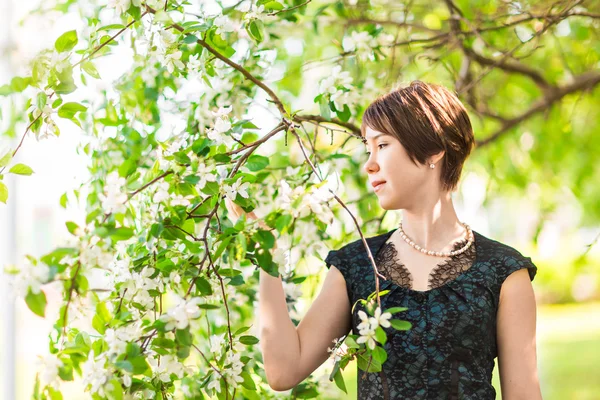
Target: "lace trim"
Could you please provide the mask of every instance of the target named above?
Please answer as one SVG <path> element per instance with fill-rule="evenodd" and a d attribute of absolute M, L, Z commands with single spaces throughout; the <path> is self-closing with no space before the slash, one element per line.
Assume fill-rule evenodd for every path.
<path fill-rule="evenodd" d="M 432 269 L 428 281 L 428 290 L 441 286 L 455 279 L 473 265 L 476 253 L 476 249 L 473 244 L 464 252 L 446 259 Z M 413 278 L 411 273 L 406 267 L 398 258 L 398 252 L 393 243 L 394 242 L 386 242 L 379 253 L 376 261 L 381 274 L 398 285 L 407 288 L 413 289 Z M 453 251 L 461 248 L 467 243 L 467 239 L 455 243 L 452 249 Z"/>

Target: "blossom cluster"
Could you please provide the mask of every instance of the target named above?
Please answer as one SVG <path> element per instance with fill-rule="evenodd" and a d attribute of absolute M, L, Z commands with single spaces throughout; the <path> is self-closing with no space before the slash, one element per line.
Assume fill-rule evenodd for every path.
<path fill-rule="evenodd" d="M 388 311 L 382 314 L 381 307 L 376 307 L 373 317 L 369 317 L 363 310 L 358 310 L 358 315 L 362 322 L 357 326 L 360 336 L 357 340 L 357 343 L 367 343 L 367 345 L 370 349 L 374 349 L 376 345 L 376 329 L 380 326 L 387 328 L 391 326 L 390 319 L 392 315 Z"/>

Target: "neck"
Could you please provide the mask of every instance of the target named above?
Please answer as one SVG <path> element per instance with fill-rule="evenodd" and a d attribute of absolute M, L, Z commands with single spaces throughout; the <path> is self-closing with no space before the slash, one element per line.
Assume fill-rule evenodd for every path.
<path fill-rule="evenodd" d="M 419 205 L 402 210 L 402 227 L 406 235 L 420 246 L 429 250 L 440 251 L 451 248 L 453 243 L 466 237 L 465 228 L 460 222 L 456 214 L 453 204 L 450 192 L 444 192 L 441 196 L 433 199 L 422 199 Z"/>

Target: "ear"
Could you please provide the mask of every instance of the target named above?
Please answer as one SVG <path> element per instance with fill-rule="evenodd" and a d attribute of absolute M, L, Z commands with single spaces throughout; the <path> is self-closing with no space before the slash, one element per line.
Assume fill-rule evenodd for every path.
<path fill-rule="evenodd" d="M 431 155 L 429 158 L 430 162 L 437 164 L 438 161 L 444 157 L 445 151 L 443 150 L 435 154 Z"/>

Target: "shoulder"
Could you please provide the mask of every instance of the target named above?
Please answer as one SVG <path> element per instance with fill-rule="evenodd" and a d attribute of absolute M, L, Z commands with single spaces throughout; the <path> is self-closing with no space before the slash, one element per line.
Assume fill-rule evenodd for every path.
<path fill-rule="evenodd" d="M 345 269 L 362 265 L 368 261 L 367 253 L 362 238 L 360 238 L 350 242 L 343 246 L 335 250 L 331 250 L 327 256 L 325 261 L 334 264 L 344 264 Z M 389 231 L 384 233 L 364 238 L 374 258 L 381 245 L 393 231 Z"/>
<path fill-rule="evenodd" d="M 347 257 L 355 257 L 362 256 L 366 257 L 367 254 L 363 240 L 359 236 L 359 238 L 347 244 L 339 249 L 338 252 Z M 371 252 L 374 256 L 382 244 L 383 244 L 393 231 L 389 231 L 377 235 L 366 237 L 365 235 L 365 240 Z"/>
<path fill-rule="evenodd" d="M 537 268 L 530 257 L 524 255 L 517 249 L 509 245 L 479 234 L 478 238 L 481 242 L 479 248 L 484 254 L 482 258 L 492 262 L 495 267 L 500 285 L 504 282 L 508 276 L 520 269 L 527 268 L 529 273 L 530 280 L 533 280 L 537 272 Z"/>

